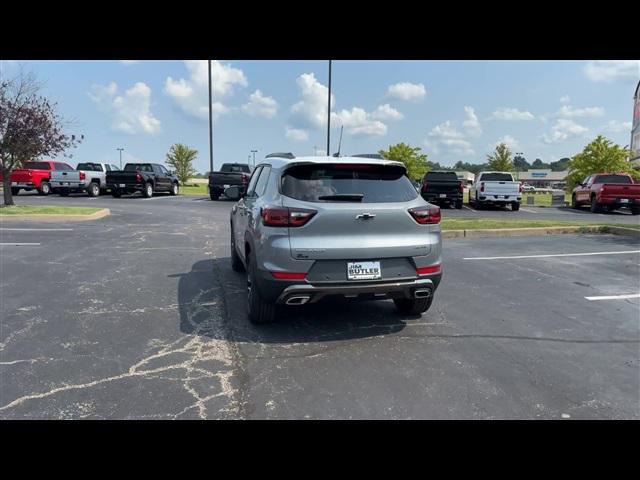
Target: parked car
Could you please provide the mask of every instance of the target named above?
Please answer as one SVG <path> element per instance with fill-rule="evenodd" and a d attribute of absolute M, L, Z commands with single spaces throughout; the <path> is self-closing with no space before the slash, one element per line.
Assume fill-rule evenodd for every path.
<path fill-rule="evenodd" d="M 106 175 L 108 171 L 120 171 L 117 166 L 104 163 L 99 163 L 87 162 L 85 163 L 79 163 L 74 171 L 54 171 L 51 175 L 51 185 L 54 192 L 58 193 L 62 196 L 67 196 L 72 192 L 87 192 L 90 197 L 96 197 L 107 190 Z"/>
<path fill-rule="evenodd" d="M 44 161 L 32 161 L 23 163 L 23 167 L 12 171 L 11 176 L 11 191 L 14 196 L 18 195 L 22 188 L 26 191 L 37 190 L 40 195 L 48 195 L 52 190 L 50 181 L 52 172 L 59 171 L 73 171 L 73 168 L 65 162 L 51 161 L 46 160 Z M 0 174 L 0 182 L 2 182 L 2 174 Z"/>
<path fill-rule="evenodd" d="M 226 195 L 239 201 L 231 208 L 231 264 L 235 271 L 247 271 L 247 300 L 249 319 L 255 323 L 267 323 L 274 320 L 279 309 L 316 302 L 327 296 L 374 299 L 391 298 L 401 314 L 418 315 L 428 310 L 441 279 L 441 258 L 440 207 L 425 202 L 407 176 L 405 167 L 401 162 L 353 157 L 308 157 L 268 158 L 253 171 L 245 194 L 239 186 L 229 188 Z"/>
<path fill-rule="evenodd" d="M 210 197 L 211 200 L 218 200 L 221 195 L 224 194 L 225 190 L 231 186 L 235 186 L 246 187 L 250 176 L 251 176 L 251 169 L 249 164 L 233 163 L 224 163 L 219 171 L 210 172 L 208 185 Z"/>
<path fill-rule="evenodd" d="M 640 214 L 640 184 L 636 184 L 631 176 L 625 173 L 600 173 L 589 176 L 585 179 L 572 190 L 572 208 L 579 208 L 585 205 L 590 205 L 591 212 L 610 211 L 622 207 L 628 208 L 632 214 L 636 215 Z"/>
<path fill-rule="evenodd" d="M 426 173 L 422 181 L 421 190 L 421 194 L 424 199 L 430 203 L 445 204 L 456 208 L 461 209 L 463 205 L 464 181 L 459 179 L 455 171 L 431 171 Z"/>
<path fill-rule="evenodd" d="M 534 186 L 524 183 L 522 186 L 522 191 L 525 192 L 536 192 L 537 188 Z"/>
<path fill-rule="evenodd" d="M 522 193 L 523 188 L 520 182 L 514 180 L 512 173 L 508 172 L 485 171 L 478 174 L 474 183 L 469 190 L 469 204 L 475 208 L 480 209 L 487 205 L 495 205 L 502 206 L 511 205 L 512 211 L 519 211 Z"/>
<path fill-rule="evenodd" d="M 169 172 L 163 165 L 152 163 L 127 163 L 122 171 L 111 171 L 107 172 L 106 177 L 107 188 L 110 189 L 113 197 L 118 198 L 123 194 L 129 194 L 137 192 L 141 192 L 144 197 L 151 198 L 155 192 L 168 192 L 172 195 L 178 195 L 179 191 L 179 183 L 177 177 L 173 172 Z"/>

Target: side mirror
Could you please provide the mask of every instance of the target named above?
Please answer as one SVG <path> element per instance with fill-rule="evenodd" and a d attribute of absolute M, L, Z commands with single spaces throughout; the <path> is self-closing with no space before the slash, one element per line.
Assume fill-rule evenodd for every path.
<path fill-rule="evenodd" d="M 242 189 L 238 186 L 232 186 L 228 188 L 224 191 L 224 193 L 225 197 L 231 200 L 237 200 L 241 199 L 244 195 L 244 189 Z"/>

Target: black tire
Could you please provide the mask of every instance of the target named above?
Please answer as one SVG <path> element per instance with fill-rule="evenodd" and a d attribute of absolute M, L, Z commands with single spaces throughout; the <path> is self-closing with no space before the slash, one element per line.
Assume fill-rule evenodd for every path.
<path fill-rule="evenodd" d="M 63 197 L 65 197 L 69 196 L 69 189 L 63 188 L 58 190 L 58 194 Z"/>
<path fill-rule="evenodd" d="M 393 300 L 397 310 L 400 314 L 405 315 L 419 315 L 427 311 L 430 307 L 432 303 L 433 299 L 433 294 L 427 298 L 407 299 L 406 298 L 396 299 Z"/>
<path fill-rule="evenodd" d="M 143 196 L 146 198 L 152 198 L 153 196 L 153 187 L 152 183 L 148 182 L 147 184 L 146 182 L 143 192 Z"/>
<path fill-rule="evenodd" d="M 11 190 L 12 196 L 18 196 L 20 191 L 20 188 L 12 187 L 11 186 Z"/>
<path fill-rule="evenodd" d="M 640 207 L 632 207 L 630 210 L 632 215 L 640 215 Z"/>
<path fill-rule="evenodd" d="M 231 248 L 231 265 L 233 270 L 237 272 L 241 272 L 245 271 L 244 266 L 237 252 L 235 244 L 234 234 L 233 227 L 231 227 L 231 242 L 230 240 Z"/>
<path fill-rule="evenodd" d="M 460 200 L 455 202 L 455 208 L 458 209 L 462 209 L 463 207 L 463 200 Z"/>
<path fill-rule="evenodd" d="M 265 301 L 257 287 L 256 278 L 256 268 L 254 259 L 248 256 L 247 291 L 247 309 L 250 322 L 254 324 L 268 324 L 275 321 L 276 305 Z"/>
<path fill-rule="evenodd" d="M 43 196 L 47 196 L 48 195 L 51 193 L 51 187 L 49 183 L 47 182 L 42 182 L 41 185 L 40 189 L 38 189 L 38 191 L 39 195 Z"/>
<path fill-rule="evenodd" d="M 590 211 L 593 213 L 599 213 L 601 210 L 601 206 L 598 204 L 595 196 L 592 196 L 591 201 Z"/>
<path fill-rule="evenodd" d="M 100 187 L 98 183 L 94 182 L 91 182 L 87 190 L 89 197 L 95 197 L 99 196 L 100 192 Z"/>
<path fill-rule="evenodd" d="M 122 194 L 119 190 L 112 189 L 111 193 L 113 198 L 121 198 Z"/>
<path fill-rule="evenodd" d="M 212 201 L 216 201 L 219 200 L 219 196 L 220 196 L 218 193 L 210 192 L 210 198 Z"/>
<path fill-rule="evenodd" d="M 170 190 L 170 195 L 173 196 L 177 196 L 179 193 L 179 186 L 177 182 L 174 182 Z"/>
<path fill-rule="evenodd" d="M 519 211 L 520 207 L 520 203 L 518 202 L 513 202 L 512 201 L 511 206 L 512 211 Z"/>
<path fill-rule="evenodd" d="M 573 195 L 572 193 L 572 198 L 571 207 L 574 209 L 580 209 L 580 204 L 577 202 L 575 192 Z"/>

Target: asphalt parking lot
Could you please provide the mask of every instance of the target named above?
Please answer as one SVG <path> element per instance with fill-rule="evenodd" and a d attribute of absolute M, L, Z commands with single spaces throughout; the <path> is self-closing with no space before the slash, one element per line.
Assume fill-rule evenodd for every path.
<path fill-rule="evenodd" d="M 173 419 L 221 418 L 346 419 L 374 418 L 485 419 L 640 419 L 640 298 L 630 296 L 640 293 L 640 241 L 611 234 L 445 240 L 443 254 L 444 276 L 432 307 L 422 318 L 398 316 L 391 302 L 333 302 L 295 308 L 275 325 L 256 327 L 246 320 L 244 276 L 230 269 L 228 214 L 231 202 L 212 202 L 203 197 L 109 198 L 19 196 L 19 203 L 106 206 L 113 214 L 99 221 L 66 223 L 2 220 L 0 243 L 27 245 L 1 245 L 0 419 L 46 418 Z M 519 212 L 443 210 L 443 216 L 487 216 L 587 220 L 593 214 L 562 209 L 523 207 Z M 604 216 L 608 221 L 638 223 L 638 217 L 619 213 Z"/>

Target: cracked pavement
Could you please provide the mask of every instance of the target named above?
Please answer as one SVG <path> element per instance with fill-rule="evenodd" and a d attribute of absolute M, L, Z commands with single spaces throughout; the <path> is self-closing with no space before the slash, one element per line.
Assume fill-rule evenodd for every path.
<path fill-rule="evenodd" d="M 419 318 L 398 316 L 391 302 L 358 302 L 333 300 L 292 309 L 275 325 L 255 327 L 246 318 L 244 277 L 230 269 L 228 215 L 231 203 L 195 197 L 118 198 L 48 197 L 46 203 L 110 207 L 113 215 L 99 221 L 58 224 L 3 220 L 0 225 L 1 242 L 41 242 L 39 247 L 0 247 L 0 419 L 184 419 L 515 418 L 640 418 L 640 302 L 636 299 L 608 302 L 588 302 L 583 297 L 640 291 L 640 254 L 466 263 L 462 257 L 596 251 L 638 250 L 637 240 L 607 235 L 575 235 L 444 241 L 444 278 L 431 310 Z M 44 200 L 26 195 L 17 199 L 22 204 L 41 204 Z M 72 231 L 28 232 L 28 228 L 63 228 Z"/>

